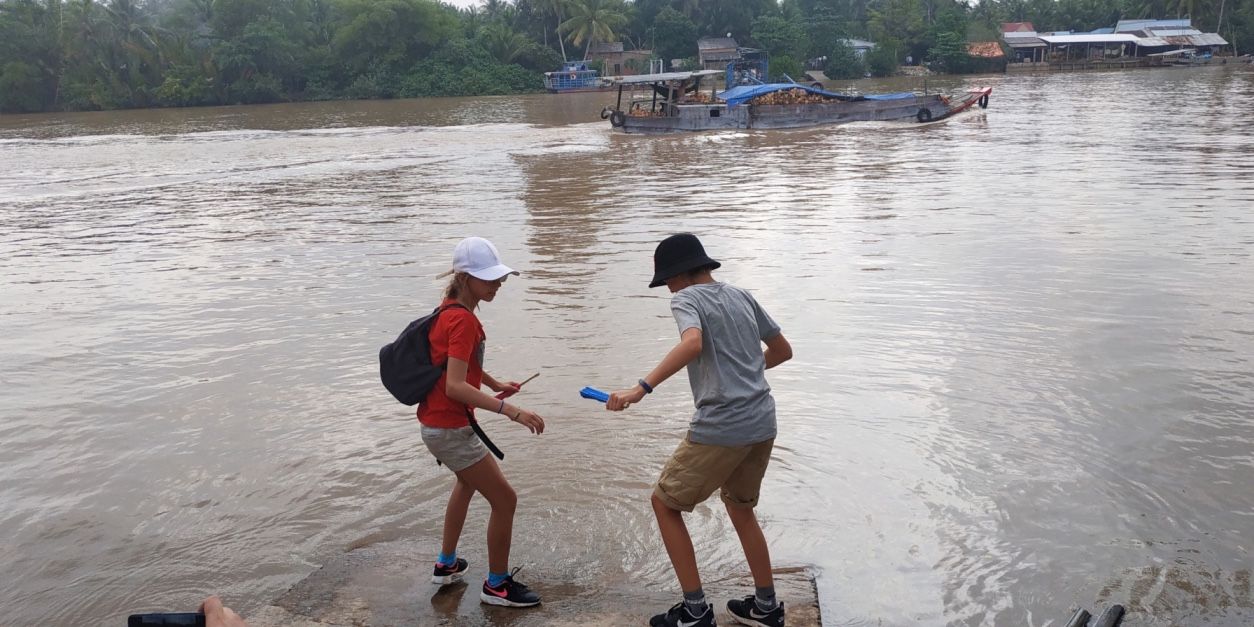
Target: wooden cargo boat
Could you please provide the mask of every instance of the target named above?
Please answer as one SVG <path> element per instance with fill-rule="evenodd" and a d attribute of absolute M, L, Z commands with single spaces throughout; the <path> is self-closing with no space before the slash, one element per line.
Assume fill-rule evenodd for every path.
<path fill-rule="evenodd" d="M 601 117 L 609 120 L 613 128 L 628 133 L 652 133 L 730 129 L 766 129 L 795 128 L 860 121 L 910 121 L 923 123 L 941 120 L 973 107 L 987 108 L 992 88 L 971 89 L 960 97 L 950 98 L 941 94 L 917 94 L 910 92 L 888 94 L 856 95 L 841 94 L 798 83 L 742 84 L 718 93 L 712 88 L 702 91 L 702 80 L 721 73 L 718 69 L 693 72 L 678 72 L 616 78 L 618 97 L 616 105 L 602 110 Z M 624 104 L 624 88 L 642 87 L 648 90 L 643 98 L 632 97 Z"/>

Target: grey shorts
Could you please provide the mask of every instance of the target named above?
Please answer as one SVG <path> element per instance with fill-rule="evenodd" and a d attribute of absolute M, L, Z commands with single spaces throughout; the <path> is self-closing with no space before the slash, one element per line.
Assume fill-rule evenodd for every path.
<path fill-rule="evenodd" d="M 421 429 L 421 436 L 424 443 L 433 456 L 455 473 L 472 466 L 490 453 L 480 439 L 469 426 L 455 429 L 436 428 L 423 425 Z"/>

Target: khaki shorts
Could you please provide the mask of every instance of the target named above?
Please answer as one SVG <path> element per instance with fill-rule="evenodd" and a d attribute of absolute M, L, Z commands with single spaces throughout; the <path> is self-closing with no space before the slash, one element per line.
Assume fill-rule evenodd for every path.
<path fill-rule="evenodd" d="M 752 508 L 757 505 L 761 483 L 770 460 L 774 439 L 744 446 L 731 447 L 693 443 L 686 436 L 664 467 L 654 491 L 655 495 L 670 508 L 691 513 L 695 506 L 709 498 L 716 489 L 721 489 L 721 498 L 728 507 Z"/>
<path fill-rule="evenodd" d="M 434 457 L 455 473 L 470 467 L 490 453 L 470 426 L 453 429 L 437 428 L 423 425 L 421 429 L 422 440 Z"/>

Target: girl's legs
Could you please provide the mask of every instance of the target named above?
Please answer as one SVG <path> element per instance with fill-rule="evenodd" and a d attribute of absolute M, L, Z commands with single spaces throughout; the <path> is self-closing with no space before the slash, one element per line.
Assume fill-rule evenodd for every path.
<path fill-rule="evenodd" d="M 445 555 L 454 555 L 467 515 L 469 505 L 474 494 L 475 490 L 459 477 L 457 477 L 447 505 L 444 523 L 441 552 Z"/>
<path fill-rule="evenodd" d="M 726 509 L 738 535 L 757 588 L 764 588 L 773 587 L 773 577 L 770 560 L 768 546 L 753 509 L 745 507 L 735 507 L 727 505 Z"/>
<path fill-rule="evenodd" d="M 487 499 L 491 507 L 491 512 L 487 530 L 487 536 L 489 571 L 493 573 L 505 573 L 508 568 L 512 534 L 512 524 L 517 502 L 517 495 L 502 473 L 494 457 L 486 455 L 482 460 L 457 473 L 459 487 L 464 484 L 471 495 L 477 491 Z M 450 509 L 453 500 L 458 494 L 455 486 L 454 496 L 450 497 Z M 460 514 L 464 523 L 465 509 Z M 448 533 L 446 517 L 446 538 Z"/>

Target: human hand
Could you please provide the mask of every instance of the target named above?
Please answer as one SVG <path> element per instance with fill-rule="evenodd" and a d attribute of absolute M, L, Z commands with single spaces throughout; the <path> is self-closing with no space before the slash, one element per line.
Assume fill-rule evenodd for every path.
<path fill-rule="evenodd" d="M 504 383 L 499 383 L 497 387 L 493 390 L 499 393 L 494 398 L 501 399 L 508 398 L 519 392 L 521 387 L 520 383 L 512 381 Z"/>
<path fill-rule="evenodd" d="M 211 596 L 204 600 L 199 609 L 205 616 L 206 627 L 247 627 L 245 620 L 229 608 L 224 606 L 218 596 Z"/>
<path fill-rule="evenodd" d="M 606 408 L 611 411 L 620 411 L 641 400 L 644 396 L 646 392 L 643 388 L 638 385 L 631 388 L 612 392 L 609 399 L 606 404 Z"/>
<path fill-rule="evenodd" d="M 516 408 L 516 412 L 512 414 L 507 413 L 511 420 L 524 425 L 534 434 L 542 434 L 544 430 L 545 426 L 543 418 L 537 414 L 522 408 Z"/>

